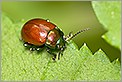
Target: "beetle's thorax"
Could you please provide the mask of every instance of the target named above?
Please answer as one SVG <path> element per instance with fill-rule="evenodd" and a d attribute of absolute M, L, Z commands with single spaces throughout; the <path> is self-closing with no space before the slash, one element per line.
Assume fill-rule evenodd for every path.
<path fill-rule="evenodd" d="M 52 46 L 50 47 L 55 47 L 56 45 L 57 40 L 60 38 L 60 34 L 59 34 L 58 30 L 54 29 L 52 31 L 51 29 L 48 33 L 47 37 L 46 44 Z"/>
<path fill-rule="evenodd" d="M 52 29 L 54 30 L 50 30 L 48 33 L 47 40 L 46 41 L 46 45 L 51 48 L 54 49 L 61 49 L 65 44 L 65 40 L 63 39 L 63 35 L 59 29 Z"/>

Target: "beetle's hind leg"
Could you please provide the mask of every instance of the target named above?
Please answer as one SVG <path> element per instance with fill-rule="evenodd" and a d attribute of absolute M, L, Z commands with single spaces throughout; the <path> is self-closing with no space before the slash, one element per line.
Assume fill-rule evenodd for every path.
<path fill-rule="evenodd" d="M 34 45 L 27 43 L 29 42 L 26 42 L 22 45 L 31 51 L 35 51 L 36 49 L 36 48 L 32 46 Z"/>
<path fill-rule="evenodd" d="M 23 45 L 28 49 L 31 51 L 39 51 L 43 49 L 44 45 L 38 46 L 32 45 L 34 44 L 30 44 L 27 42 L 26 41 Z"/>

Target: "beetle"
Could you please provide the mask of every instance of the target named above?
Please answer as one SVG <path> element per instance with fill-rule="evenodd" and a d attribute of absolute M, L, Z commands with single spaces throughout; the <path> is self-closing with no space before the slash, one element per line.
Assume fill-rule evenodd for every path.
<path fill-rule="evenodd" d="M 36 50 L 38 51 L 44 48 L 45 47 L 46 47 L 46 51 L 50 54 L 53 55 L 53 58 L 51 59 L 55 60 L 57 55 L 58 55 L 58 60 L 60 57 L 60 55 L 63 55 L 63 51 L 65 50 L 67 41 L 72 39 L 73 38 L 77 35 L 84 31 L 88 30 L 89 28 L 84 29 L 79 31 L 73 35 L 70 31 L 69 35 L 65 36 L 64 35 L 64 34 L 56 25 L 52 23 L 48 20 L 37 18 L 33 18 L 35 19 L 32 19 L 26 22 L 23 26 L 21 32 L 21 36 L 22 40 L 24 43 L 23 45 L 28 48 L 32 51 Z"/>

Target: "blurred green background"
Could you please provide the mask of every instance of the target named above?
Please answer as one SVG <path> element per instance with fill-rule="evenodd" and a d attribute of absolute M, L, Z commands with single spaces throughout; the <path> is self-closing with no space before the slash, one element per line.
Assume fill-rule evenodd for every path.
<path fill-rule="evenodd" d="M 82 33 L 72 40 L 78 45 L 79 49 L 83 44 L 85 42 L 89 48 L 90 48 L 93 53 L 97 51 L 97 50 L 101 48 L 107 55 L 110 59 L 112 61 L 117 58 L 119 58 L 121 57 L 121 53 L 119 49 L 117 49 L 114 47 L 110 45 L 104 40 L 100 37 L 106 32 L 107 32 L 99 22 L 96 17 L 95 15 L 90 1 L 80 1 L 74 2 L 76 1 L 70 2 L 72 1 L 68 2 L 69 1 L 62 2 L 56 1 L 58 2 L 52 1 L 43 1 L 37 2 L 39 1 L 31 2 L 32 1 L 17 2 L 13 1 L 15 2 L 10 1 L 12 2 L 2 2 L 2 12 L 5 12 L 13 22 L 13 23 L 24 22 L 25 22 L 33 18 L 37 18 L 50 19 L 51 22 L 55 24 L 60 28 L 62 29 L 66 36 L 69 32 L 77 33 L 76 32 L 78 31 L 85 28 L 91 28 L 91 30 L 87 31 L 83 33 Z M 19 28 L 23 28 L 21 27 L 16 27 Z M 19 32 L 18 35 L 20 34 Z"/>

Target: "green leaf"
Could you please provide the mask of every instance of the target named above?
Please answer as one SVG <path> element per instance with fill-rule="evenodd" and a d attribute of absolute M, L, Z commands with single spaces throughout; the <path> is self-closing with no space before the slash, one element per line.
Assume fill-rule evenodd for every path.
<path fill-rule="evenodd" d="M 111 63 L 105 54 L 101 49 L 97 51 L 94 55 L 92 53 L 86 45 L 86 44 L 83 45 L 80 50 L 78 50 L 76 44 L 71 41 L 67 43 L 67 47 L 63 54 L 63 55 L 59 61 L 58 59 L 55 63 L 51 58 L 51 55 L 49 54 L 44 50 L 40 52 L 35 52 L 37 51 L 31 52 L 23 47 L 23 43 L 19 40 L 20 36 L 20 32 L 23 24 L 22 22 L 14 24 L 8 17 L 3 14 L 2 15 L 2 64 L 2 80 L 8 80 L 6 81 L 17 80 L 15 81 L 22 80 L 46 80 L 120 80 L 120 64 L 118 60 L 115 60 L 115 61 Z"/>
<path fill-rule="evenodd" d="M 102 38 L 103 38 L 110 44 L 120 49 L 121 45 L 121 37 L 120 39 L 121 35 L 121 21 L 120 23 L 121 17 L 121 1 L 93 1 L 92 4 L 93 8 L 98 19 L 101 24 L 103 24 L 104 28 L 108 30 L 108 32 L 103 35 Z"/>

